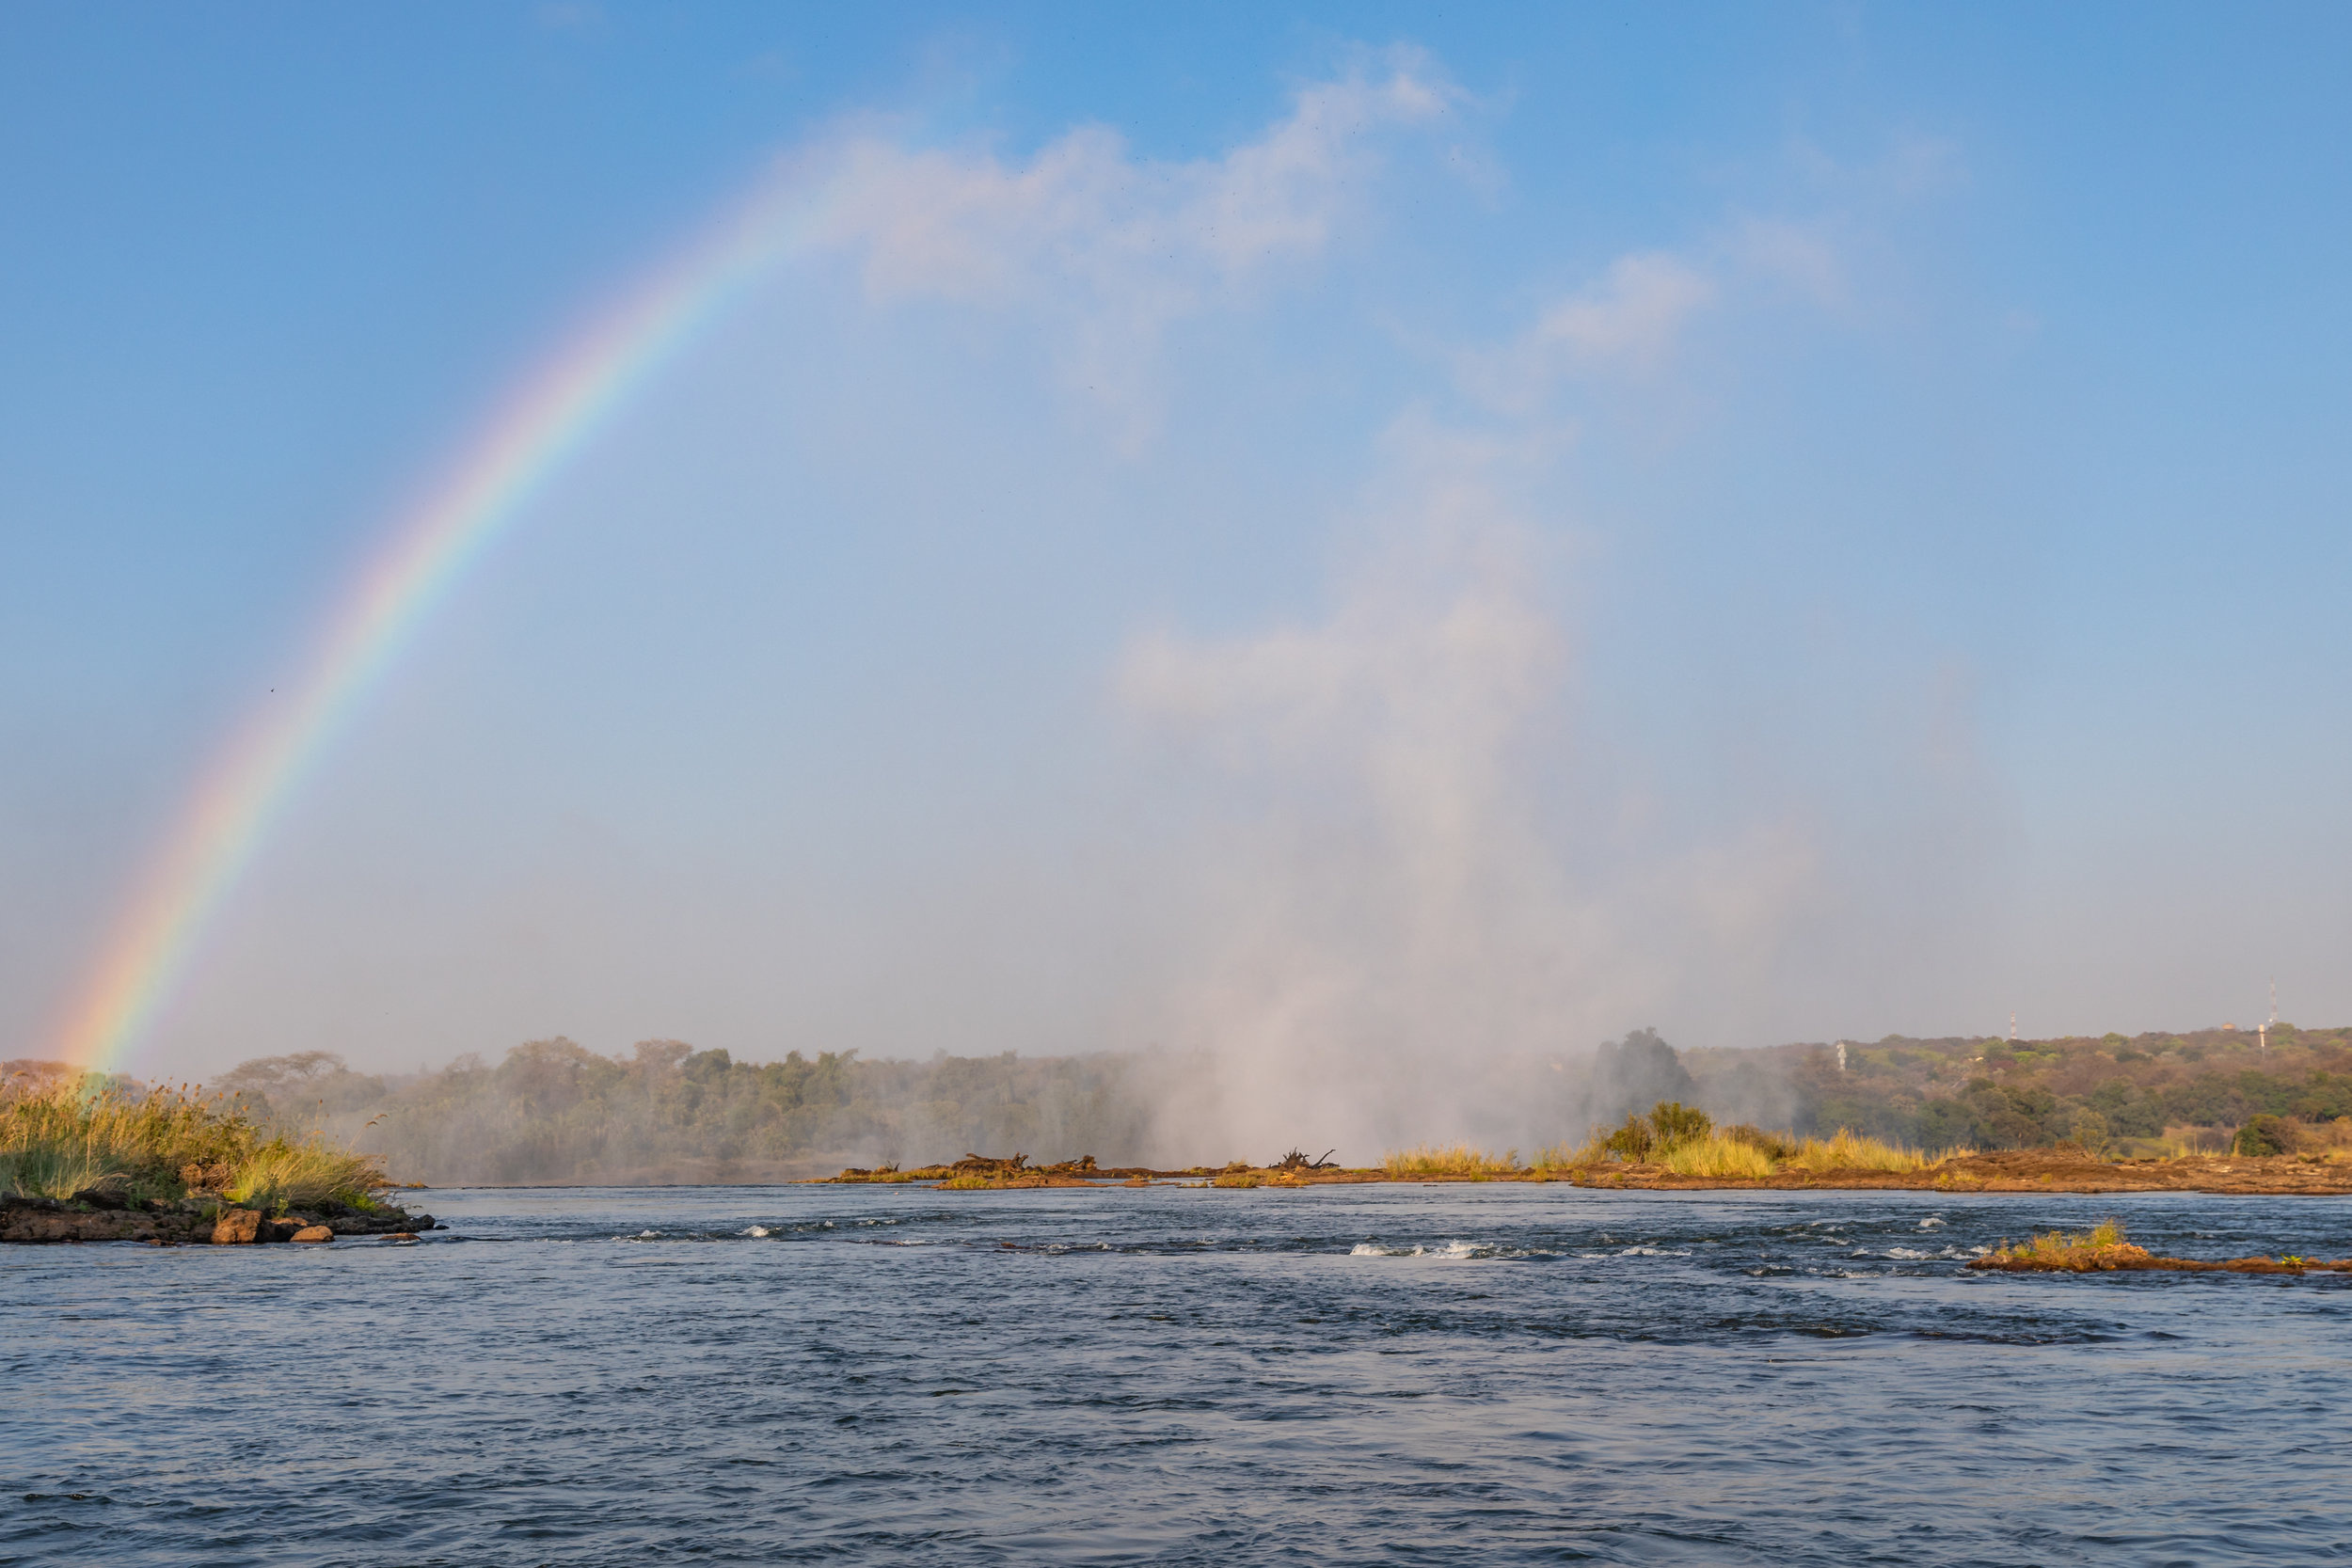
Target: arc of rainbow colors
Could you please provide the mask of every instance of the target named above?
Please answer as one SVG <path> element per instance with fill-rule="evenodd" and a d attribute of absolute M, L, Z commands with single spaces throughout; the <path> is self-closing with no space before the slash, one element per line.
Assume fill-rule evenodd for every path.
<path fill-rule="evenodd" d="M 399 522 L 331 614 L 307 674 L 290 700 L 250 720 L 222 753 L 191 799 L 103 949 L 60 1034 L 59 1056 L 87 1070 L 120 1070 L 181 982 L 201 937 L 278 815 L 331 738 L 464 571 L 644 379 L 790 245 L 809 205 L 777 181 L 766 183 L 522 384 L 470 446 L 448 479 Z"/>

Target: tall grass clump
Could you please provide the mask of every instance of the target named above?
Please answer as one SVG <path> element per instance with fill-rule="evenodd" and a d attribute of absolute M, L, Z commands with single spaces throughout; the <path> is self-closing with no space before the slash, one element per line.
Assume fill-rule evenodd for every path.
<path fill-rule="evenodd" d="M 103 1183 L 119 1174 L 103 1161 L 84 1150 L 67 1148 L 45 1147 L 0 1151 L 0 1193 L 61 1197 Z"/>
<path fill-rule="evenodd" d="M 1382 1168 L 1390 1178 L 1512 1176 L 1524 1173 L 1514 1148 L 1498 1157 L 1467 1145 L 1421 1147 L 1385 1153 Z"/>
<path fill-rule="evenodd" d="M 1598 1130 L 1580 1150 L 1546 1149 L 1538 1163 L 1591 1166 L 1611 1161 L 1659 1165 L 1671 1174 L 1708 1179 L 1759 1180 L 1788 1169 L 1820 1173 L 1841 1171 L 1913 1171 L 1933 1163 L 1928 1156 L 1842 1129 L 1829 1139 L 1798 1139 L 1744 1124 L 1717 1126 L 1706 1113 L 1675 1101 L 1661 1101 L 1647 1115 L 1634 1114 L 1614 1129 Z"/>
<path fill-rule="evenodd" d="M 194 1192 L 216 1193 L 233 1201 L 278 1211 L 333 1199 L 363 1205 L 389 1181 L 373 1160 L 332 1148 L 315 1138 L 298 1144 L 264 1134 L 235 1097 L 207 1099 L 181 1089 L 144 1090 L 93 1075 L 78 1075 L 54 1083 L 0 1088 L 0 1189 L 63 1199 L 87 1188 L 110 1187 L 133 1197 L 176 1199 Z"/>
<path fill-rule="evenodd" d="M 239 1159 L 252 1148 L 255 1131 L 232 1103 L 209 1105 L 176 1090 L 140 1093 L 116 1086 L 92 1087 L 90 1079 L 80 1077 L 0 1094 L 0 1180 L 17 1192 L 58 1197 L 103 1183 L 162 1191 L 185 1185 L 178 1179 L 183 1165 L 222 1166 Z"/>
<path fill-rule="evenodd" d="M 1933 1163 L 1923 1151 L 1903 1148 L 1841 1129 L 1830 1139 L 1806 1138 L 1786 1162 L 1789 1166 L 1815 1173 L 1859 1170 L 1907 1172 L 1921 1169 Z"/>
<path fill-rule="evenodd" d="M 1705 1178 L 1761 1179 L 1774 1174 L 1775 1163 L 1771 1153 L 1753 1143 L 1718 1132 L 1705 1137 L 1675 1146 L 1664 1152 L 1659 1163 L 1674 1174 Z"/>
<path fill-rule="evenodd" d="M 222 1187 L 223 1196 L 241 1206 L 282 1212 L 289 1209 L 310 1209 L 332 1200 L 364 1206 L 373 1192 L 387 1185 L 387 1176 L 373 1158 L 327 1146 L 316 1138 L 294 1145 L 280 1137 L 256 1148 L 234 1165 L 230 1180 Z"/>
<path fill-rule="evenodd" d="M 2021 1246 L 2004 1241 L 1989 1256 L 1989 1263 L 2080 1272 L 2107 1268 L 2149 1257 L 2145 1250 L 2128 1243 L 2120 1222 L 2110 1217 L 2085 1233 L 2070 1234 L 2058 1231 L 2034 1235 Z"/>

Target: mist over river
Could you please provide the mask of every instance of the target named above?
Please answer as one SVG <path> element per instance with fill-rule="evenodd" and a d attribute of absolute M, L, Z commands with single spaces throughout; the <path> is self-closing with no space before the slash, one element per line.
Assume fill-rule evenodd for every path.
<path fill-rule="evenodd" d="M 2352 1253 L 2352 1200 L 2156 1196 L 1998 1198 L 1879 1193 L 1669 1194 L 1501 1185 L 936 1193 L 911 1186 L 449 1191 L 421 1196 L 452 1227 L 419 1243 L 252 1248 L 22 1247 L 0 1254 L 0 1563 L 301 1564 L 1676 1562 L 1735 1563 L 2305 1562 L 2351 1557 L 2352 1280 L 2213 1275 L 2002 1276 L 1963 1272 L 1974 1247 L 2115 1213 L 2150 1248 L 2192 1256 Z"/>

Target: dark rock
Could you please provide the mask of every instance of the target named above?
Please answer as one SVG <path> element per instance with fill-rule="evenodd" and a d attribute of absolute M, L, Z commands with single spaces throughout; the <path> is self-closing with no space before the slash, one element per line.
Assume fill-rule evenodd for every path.
<path fill-rule="evenodd" d="M 74 1217 L 24 1208 L 10 1210 L 6 1226 L 0 1227 L 0 1241 L 33 1243 L 63 1242 L 74 1238 L 77 1233 Z"/>
<path fill-rule="evenodd" d="M 215 1244 L 249 1244 L 261 1240 L 263 1216 L 257 1211 L 246 1209 L 229 1209 L 221 1212 L 215 1221 L 211 1239 Z"/>
<path fill-rule="evenodd" d="M 4 1222 L 0 1222 L 0 1242 L 27 1243 L 67 1243 L 128 1240 L 151 1232 L 151 1226 L 141 1217 L 119 1212 L 40 1211 L 18 1209 L 8 1211 Z"/>
<path fill-rule="evenodd" d="M 127 1207 L 128 1199 L 124 1194 L 102 1187 L 90 1187 L 72 1193 L 71 1201 L 85 1204 L 95 1210 L 120 1210 Z"/>

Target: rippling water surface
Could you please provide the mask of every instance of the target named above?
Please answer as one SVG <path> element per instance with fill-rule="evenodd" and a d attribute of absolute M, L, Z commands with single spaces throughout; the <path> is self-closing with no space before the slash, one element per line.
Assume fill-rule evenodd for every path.
<path fill-rule="evenodd" d="M 1976 1198 L 1908 1194 L 1676 1195 L 1488 1185 L 1239 1192 L 1166 1189 L 941 1194 L 908 1187 L 436 1192 L 425 1203 L 453 1227 L 421 1243 L 258 1248 L 10 1247 L 0 1254 L 0 1561 L 125 1563 L 1168 1562 L 2217 1563 L 2352 1559 L 2352 1290 L 2343 1278 L 1970 1276 L 1961 1261 L 1997 1238 L 2120 1214 L 2137 1242 L 2183 1254 L 2352 1253 L 2347 1202 L 2180 1196 Z"/>

